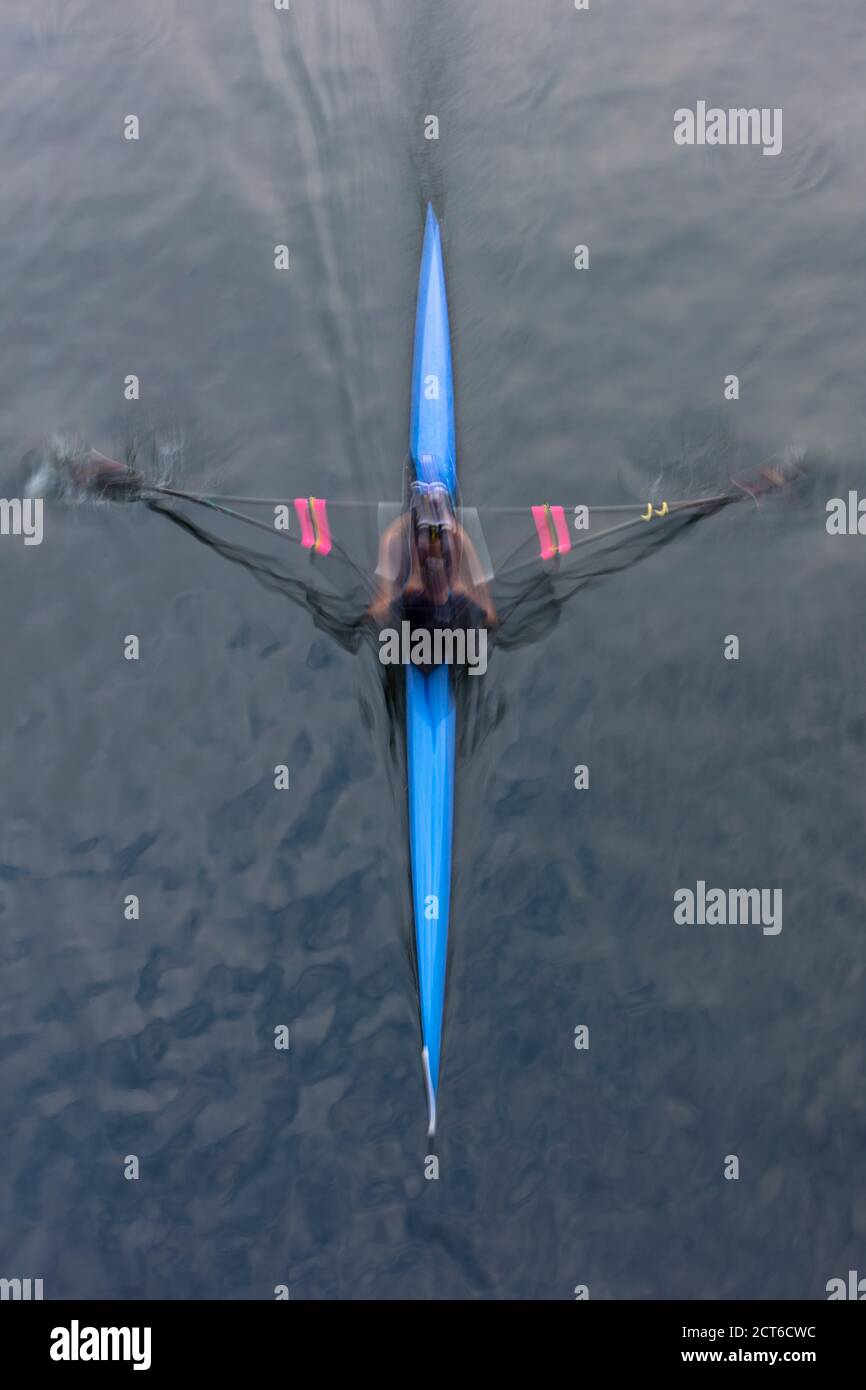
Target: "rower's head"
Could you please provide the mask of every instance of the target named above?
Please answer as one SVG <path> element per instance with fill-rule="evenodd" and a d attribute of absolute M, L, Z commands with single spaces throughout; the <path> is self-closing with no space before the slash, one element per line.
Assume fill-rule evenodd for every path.
<path fill-rule="evenodd" d="M 446 603 L 450 588 L 456 520 L 453 503 L 447 488 L 442 484 L 416 481 L 412 485 L 409 506 L 413 538 L 426 591 L 432 602 L 440 605 Z"/>
<path fill-rule="evenodd" d="M 437 534 L 441 531 L 455 532 L 456 528 L 456 521 L 453 501 L 447 487 L 442 483 L 416 480 L 411 484 L 409 506 L 415 532 L 425 531 Z"/>

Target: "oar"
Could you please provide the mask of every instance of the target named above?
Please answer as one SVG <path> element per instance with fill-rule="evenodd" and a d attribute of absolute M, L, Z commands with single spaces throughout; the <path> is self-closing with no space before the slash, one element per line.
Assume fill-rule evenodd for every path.
<path fill-rule="evenodd" d="M 201 506 L 240 521 L 264 531 L 270 535 L 297 545 L 303 544 L 301 538 L 283 530 L 277 530 L 272 524 L 247 515 L 230 507 L 211 495 L 192 493 L 160 484 L 148 484 L 142 490 L 143 500 L 147 500 L 147 494 L 168 497 Z M 367 577 L 363 570 L 355 563 L 340 544 L 331 538 L 330 545 L 331 553 L 335 553 L 367 583 Z M 240 501 L 249 503 L 249 499 L 234 499 Z M 282 500 L 275 505 L 284 505 Z"/>
<path fill-rule="evenodd" d="M 705 508 L 718 509 L 726 505 L 739 502 L 743 499 L 736 494 L 725 493 L 699 499 L 683 500 L 666 504 L 667 513 L 656 513 L 660 516 L 677 514 L 687 510 L 699 510 Z M 587 536 L 575 542 L 565 554 L 569 554 L 585 546 L 597 543 L 602 539 L 645 524 L 654 518 L 642 515 L 603 529 L 593 535 Z M 498 571 L 497 579 L 503 579 L 542 562 L 536 554 L 531 559 Z M 504 565 L 528 545 L 532 543 L 532 538 L 528 538 L 517 547 L 505 560 Z M 617 511 L 627 509 L 619 507 L 594 509 Z M 562 557 L 558 553 L 550 558 L 558 560 Z"/>

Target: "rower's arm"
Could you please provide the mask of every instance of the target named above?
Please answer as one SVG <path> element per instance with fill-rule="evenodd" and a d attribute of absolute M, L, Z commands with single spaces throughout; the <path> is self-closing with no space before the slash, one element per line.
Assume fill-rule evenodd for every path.
<path fill-rule="evenodd" d="M 375 596 L 368 610 L 369 616 L 375 621 L 382 621 L 386 617 L 391 604 L 399 592 L 401 572 L 403 565 L 404 540 L 408 517 L 404 514 L 399 517 L 386 528 L 380 539 L 378 559 L 376 573 L 378 582 Z"/>
<path fill-rule="evenodd" d="M 486 581 L 483 576 L 483 570 L 476 550 L 466 530 L 458 525 L 457 531 L 458 539 L 467 568 L 471 591 L 477 602 L 484 610 L 489 623 L 494 626 L 498 620 L 496 610 Z"/>

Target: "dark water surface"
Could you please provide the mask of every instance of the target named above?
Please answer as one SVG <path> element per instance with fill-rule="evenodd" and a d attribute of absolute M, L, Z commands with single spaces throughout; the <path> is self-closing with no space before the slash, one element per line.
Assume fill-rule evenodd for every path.
<path fill-rule="evenodd" d="M 177 477 L 223 490 L 377 499 L 396 495 L 406 443 L 411 335 L 424 203 L 431 196 L 443 220 L 454 342 L 461 480 L 469 502 L 635 501 L 770 458 L 810 457 L 815 483 L 796 506 L 730 508 L 637 567 L 579 594 L 544 643 L 493 658 L 475 752 L 460 762 L 438 1181 L 424 1181 L 425 1115 L 412 961 L 403 777 L 373 660 L 338 649 L 297 608 L 142 508 L 51 509 L 41 547 L 0 536 L 3 814 L 0 830 L 0 1276 L 44 1277 L 46 1297 L 268 1298 L 284 1282 L 294 1298 L 561 1298 L 586 1283 L 593 1298 L 810 1298 L 866 1259 L 864 1044 L 864 540 L 825 535 L 825 499 L 863 484 L 866 165 L 860 0 L 594 1 L 588 15 L 561 1 L 294 0 L 289 15 L 228 0 L 6 0 L 0 11 L 0 240 L 5 330 L 0 341 L 2 496 L 16 493 L 18 460 L 46 432 L 75 429 L 117 455 L 148 429 L 177 452 Z M 698 102 L 784 108 L 784 152 L 674 146 L 673 110 Z M 672 893 L 696 883 L 784 888 L 784 930 L 675 926 Z M 141 377 L 141 404 L 123 401 L 125 374 Z M 291 766 L 291 791 L 273 791 L 274 764 Z M 273 245 L 290 245 L 291 271 L 273 270 Z M 590 791 L 572 790 L 574 764 L 590 765 Z M 722 380 L 740 375 L 741 400 L 723 402 Z M 740 662 L 722 659 L 725 635 L 740 636 Z M 576 244 L 590 245 L 590 271 L 572 269 Z M 140 636 L 142 660 L 122 660 L 128 633 Z M 129 893 L 141 896 L 141 921 L 123 920 Z M 272 1047 L 278 1024 L 291 1027 L 290 1053 Z M 121 138 L 128 113 L 141 119 L 139 142 Z M 740 1157 L 740 1181 L 723 1180 L 725 1155 Z M 441 119 L 439 142 L 423 139 L 427 113 Z M 139 1155 L 140 1181 L 123 1179 L 127 1154 Z M 590 1025 L 590 1051 L 573 1048 L 577 1025 Z"/>

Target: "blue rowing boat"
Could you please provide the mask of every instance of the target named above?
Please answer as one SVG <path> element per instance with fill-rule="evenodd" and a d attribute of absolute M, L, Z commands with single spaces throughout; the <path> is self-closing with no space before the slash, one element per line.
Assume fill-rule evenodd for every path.
<path fill-rule="evenodd" d="M 370 622 L 398 599 L 386 570 L 376 575 L 386 580 L 362 614 L 344 621 L 335 607 L 333 590 L 321 594 L 312 579 L 302 582 L 272 566 L 269 558 L 231 543 L 193 523 L 174 503 L 192 504 L 294 542 L 317 558 L 337 554 L 363 577 L 338 535 L 333 537 L 329 507 L 349 518 L 354 535 L 358 506 L 372 505 L 397 521 L 401 505 L 326 500 L 315 496 L 251 497 L 195 492 L 148 479 L 144 473 L 87 447 L 52 444 L 31 452 L 27 498 L 142 502 L 221 555 L 244 566 L 265 584 L 310 609 L 319 625 L 349 650 L 357 650 L 360 622 Z M 429 1135 L 435 1134 L 443 1030 L 452 867 L 456 714 L 449 665 L 406 665 L 408 803 L 413 907 L 422 1035 L 422 1057 L 428 1097 Z M 795 481 L 798 469 L 762 467 L 732 479 L 730 490 L 681 500 L 595 506 L 540 503 L 524 508 L 486 508 L 516 515 L 527 535 L 509 555 L 513 563 L 500 572 L 500 580 L 512 580 L 508 607 L 496 613 L 488 596 L 485 602 L 486 623 L 501 632 L 516 613 L 519 629 L 508 628 L 510 647 L 530 642 L 549 630 L 546 620 L 534 631 L 531 621 L 520 634 L 518 610 L 527 594 L 539 595 L 538 573 L 527 575 L 527 588 L 514 587 L 514 575 L 540 566 L 547 586 L 543 600 L 553 615 L 588 579 L 635 563 L 627 556 L 618 564 L 611 550 L 584 553 L 584 547 L 606 540 L 611 547 L 664 517 L 667 540 L 673 527 L 682 526 L 747 497 L 755 501 Z M 410 453 L 416 481 L 447 488 L 458 511 L 454 400 L 449 324 L 440 231 L 433 209 L 428 205 L 418 288 L 411 396 Z M 458 508 L 465 553 L 474 555 L 473 583 L 485 584 L 494 571 L 475 509 Z M 552 584 L 562 560 L 574 552 L 588 555 L 585 569 L 567 572 L 568 588 L 559 597 Z M 271 522 L 235 508 L 239 506 L 274 508 Z M 294 507 L 298 534 L 288 532 L 284 521 Z M 528 545 L 536 547 L 532 559 L 516 560 Z M 595 527 L 594 518 L 609 512 L 609 524 Z M 635 553 L 636 560 L 652 552 L 648 545 Z M 409 530 L 405 519 L 393 534 Z M 588 532 L 576 540 L 571 531 Z"/>
<path fill-rule="evenodd" d="M 428 1135 L 435 1133 L 443 1022 L 451 880 L 455 758 L 455 705 L 448 665 L 435 666 L 428 675 L 411 664 L 406 668 L 408 797 L 414 919 L 422 1033 L 422 1055 L 428 1102 Z M 444 483 L 456 504 L 456 462 L 454 402 L 449 325 L 440 232 L 432 206 L 428 206 L 418 290 L 411 399 L 410 452 L 416 476 L 420 481 Z"/>

